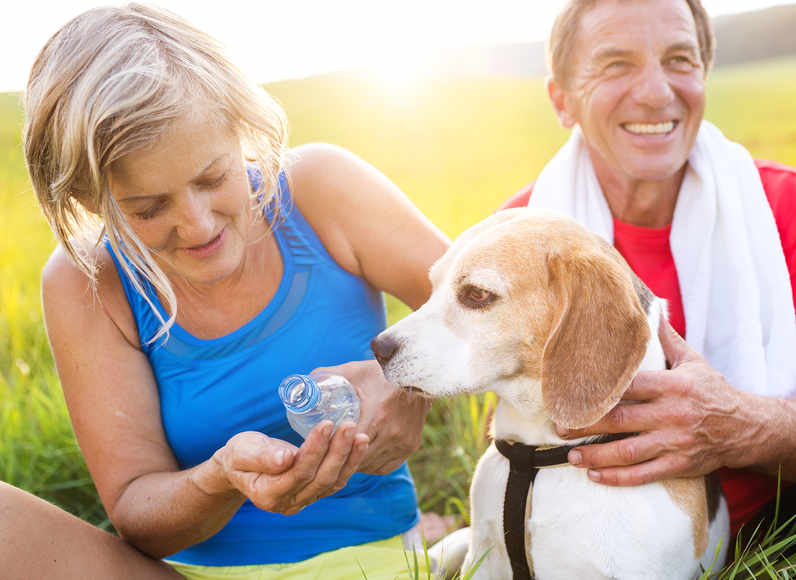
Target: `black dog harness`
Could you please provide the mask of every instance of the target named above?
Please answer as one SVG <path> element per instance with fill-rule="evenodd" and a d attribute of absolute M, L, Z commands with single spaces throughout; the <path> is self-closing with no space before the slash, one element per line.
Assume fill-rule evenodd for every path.
<path fill-rule="evenodd" d="M 530 551 L 526 546 L 526 523 L 530 518 L 530 509 L 529 498 L 531 487 L 540 468 L 560 466 L 568 464 L 567 456 L 569 451 L 583 444 L 564 446 L 531 446 L 519 443 L 511 443 L 506 440 L 495 440 L 495 445 L 498 451 L 509 460 L 510 470 L 506 488 L 503 510 L 503 518 L 504 538 L 513 573 L 513 580 L 533 580 L 532 567 L 529 563 Z M 587 444 L 604 443 L 619 440 L 630 435 L 626 433 L 602 436 L 598 439 Z"/>

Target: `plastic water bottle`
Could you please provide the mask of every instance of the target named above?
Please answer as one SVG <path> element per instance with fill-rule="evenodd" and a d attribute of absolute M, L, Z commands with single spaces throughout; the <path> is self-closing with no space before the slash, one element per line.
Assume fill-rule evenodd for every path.
<path fill-rule="evenodd" d="M 313 372 L 308 375 L 298 374 L 290 375 L 283 379 L 277 391 L 286 409 L 286 416 L 291 427 L 304 438 L 317 423 L 326 420 L 333 421 L 335 431 L 339 424 L 347 420 L 357 423 L 359 419 L 360 401 L 350 382 L 343 376 L 321 372 Z"/>

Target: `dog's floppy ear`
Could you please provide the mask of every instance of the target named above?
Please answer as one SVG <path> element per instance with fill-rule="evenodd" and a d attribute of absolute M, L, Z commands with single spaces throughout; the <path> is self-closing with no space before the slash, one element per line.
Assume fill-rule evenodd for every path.
<path fill-rule="evenodd" d="M 557 306 L 553 312 L 551 330 L 544 348 L 542 360 L 542 391 L 545 410 L 556 424 L 569 428 L 581 428 L 592 424 L 603 416 L 617 403 L 628 386 L 645 353 L 650 333 L 646 318 L 634 289 L 631 274 L 619 257 L 602 248 L 565 255 L 550 255 L 547 259 L 550 289 Z"/>

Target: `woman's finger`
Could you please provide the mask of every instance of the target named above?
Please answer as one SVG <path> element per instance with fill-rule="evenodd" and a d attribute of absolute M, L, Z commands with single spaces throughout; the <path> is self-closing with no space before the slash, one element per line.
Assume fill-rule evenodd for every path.
<path fill-rule="evenodd" d="M 239 433 L 230 439 L 225 446 L 218 451 L 214 457 L 223 467 L 228 474 L 235 471 L 275 474 L 281 473 L 291 466 L 296 456 L 297 448 L 289 443 L 281 440 L 271 438 L 262 433 L 253 431 Z"/>
<path fill-rule="evenodd" d="M 285 474 L 289 476 L 282 485 L 287 485 L 297 493 L 312 481 L 329 450 L 334 426 L 331 421 L 322 421 L 311 430 L 298 452 L 293 466 L 290 471 Z"/>
<path fill-rule="evenodd" d="M 295 501 L 302 507 L 336 491 L 339 477 L 352 451 L 356 430 L 356 424 L 349 422 L 345 422 L 337 430 L 333 436 L 327 453 L 315 473 L 312 480 L 296 495 Z"/>
<path fill-rule="evenodd" d="M 296 457 L 297 449 L 290 443 L 280 440 L 265 437 L 262 441 L 250 441 L 245 443 L 246 447 L 239 456 L 236 468 L 241 470 L 264 473 L 275 475 L 283 472 L 292 465 Z"/>
<path fill-rule="evenodd" d="M 367 454 L 369 445 L 369 440 L 367 435 L 363 433 L 355 433 L 353 444 L 351 451 L 345 464 L 340 471 L 336 485 L 337 489 L 342 489 L 361 464 Z"/>
<path fill-rule="evenodd" d="M 268 511 L 288 514 L 297 512 L 303 506 L 296 503 L 296 498 L 301 492 L 313 479 L 329 448 L 333 424 L 329 421 L 323 421 L 314 427 L 305 440 L 304 444 L 299 449 L 291 468 L 278 475 L 256 474 L 253 480 L 249 477 L 252 487 L 252 494 L 247 494 L 254 504 Z"/>

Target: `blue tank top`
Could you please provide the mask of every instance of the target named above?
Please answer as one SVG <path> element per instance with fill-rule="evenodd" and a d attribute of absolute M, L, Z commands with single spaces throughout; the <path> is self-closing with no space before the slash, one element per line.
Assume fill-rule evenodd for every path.
<path fill-rule="evenodd" d="M 267 212 L 285 266 L 281 282 L 272 300 L 255 318 L 228 335 L 208 340 L 198 339 L 175 323 L 166 339 L 147 344 L 159 329 L 159 322 L 142 296 L 138 294 L 113 256 L 138 328 L 141 345 L 153 368 L 159 390 L 162 421 L 167 439 L 183 470 L 207 460 L 236 433 L 253 429 L 300 446 L 302 439 L 290 428 L 276 390 L 282 378 L 290 374 L 372 357 L 368 342 L 386 326 L 383 296 L 360 278 L 338 267 L 292 201 L 285 175 L 279 174 L 280 208 L 277 221 Z M 388 538 L 408 530 L 417 522 L 418 512 L 413 482 L 405 463 L 393 473 L 382 476 L 355 473 L 343 489 L 290 516 L 267 512 L 246 501 L 221 531 L 210 538 L 167 558 L 190 564 L 225 566 L 296 562 L 333 549 Z M 163 316 L 165 312 L 151 285 L 141 282 Z M 259 179 L 255 173 L 249 172 L 253 183 Z"/>

